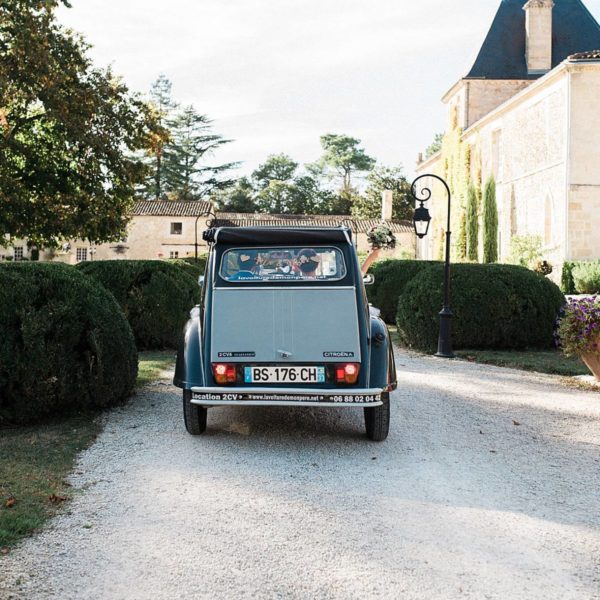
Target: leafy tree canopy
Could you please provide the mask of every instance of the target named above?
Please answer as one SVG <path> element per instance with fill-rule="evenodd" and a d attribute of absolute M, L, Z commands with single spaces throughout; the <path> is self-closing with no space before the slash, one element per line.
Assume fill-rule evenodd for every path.
<path fill-rule="evenodd" d="M 435 134 L 433 142 L 429 145 L 425 151 L 425 157 L 428 158 L 441 151 L 443 142 L 444 134 L 442 133 Z"/>
<path fill-rule="evenodd" d="M 262 165 L 261 165 L 253 172 L 252 177 L 256 182 L 259 189 L 267 187 L 272 181 L 289 182 L 293 179 L 299 166 L 299 164 L 285 154 L 270 155 Z"/>
<path fill-rule="evenodd" d="M 255 201 L 255 191 L 251 183 L 246 177 L 242 177 L 231 187 L 213 192 L 211 198 L 215 205 L 217 210 L 228 212 L 251 213 L 258 211 L 258 207 Z"/>
<path fill-rule="evenodd" d="M 393 192 L 392 216 L 393 220 L 412 220 L 414 211 L 414 204 L 410 192 L 410 185 L 403 173 L 403 168 L 399 166 L 391 167 L 380 165 L 373 169 L 367 176 L 367 187 L 364 194 L 355 196 L 352 206 L 352 215 L 358 218 L 380 218 L 382 210 L 382 195 L 384 191 L 389 190 Z"/>
<path fill-rule="evenodd" d="M 346 135 L 332 134 L 326 134 L 320 138 L 324 154 L 312 167 L 313 174 L 321 172 L 334 177 L 340 177 L 342 183 L 341 188 L 348 193 L 352 187 L 352 176 L 356 173 L 370 171 L 375 165 L 375 159 L 367 155 L 364 149 L 360 148 L 360 140 Z"/>
<path fill-rule="evenodd" d="M 129 93 L 127 87 L 108 70 L 94 68 L 87 54 L 88 47 L 81 37 L 60 26 L 55 19 L 54 11 L 59 4 L 69 5 L 58 0 L 0 0 L 0 232 L 18 237 L 28 237 L 33 243 L 55 245 L 63 238 L 86 238 L 99 243 L 116 239 L 124 232 L 136 184 L 142 179 L 144 170 L 140 161 L 131 158 L 131 153 L 148 146 L 151 136 L 157 129 L 156 121 L 144 102 Z"/>

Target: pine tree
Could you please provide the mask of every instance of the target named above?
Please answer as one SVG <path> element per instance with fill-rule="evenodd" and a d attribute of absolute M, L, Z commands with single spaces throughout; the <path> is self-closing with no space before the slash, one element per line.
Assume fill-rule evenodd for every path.
<path fill-rule="evenodd" d="M 182 201 L 197 200 L 206 196 L 219 189 L 228 188 L 236 182 L 227 176 L 229 171 L 237 167 L 239 163 L 228 163 L 216 166 L 207 165 L 205 160 L 221 147 L 231 141 L 212 131 L 212 121 L 205 115 L 199 113 L 191 104 L 175 114 L 168 122 L 171 137 L 164 149 L 164 172 L 165 190 L 172 199 Z"/>
<path fill-rule="evenodd" d="M 152 134 L 151 146 L 146 163 L 149 171 L 149 176 L 141 191 L 144 196 L 160 200 L 165 192 L 165 172 L 163 167 L 165 146 L 169 142 L 170 136 L 168 128 L 168 123 L 170 116 L 176 105 L 171 96 L 172 84 L 165 75 L 161 74 L 153 84 L 150 91 L 150 104 L 153 110 L 157 125 L 156 131 Z"/>
<path fill-rule="evenodd" d="M 483 263 L 494 263 L 498 261 L 498 214 L 496 200 L 496 184 L 493 176 L 491 176 L 486 183 L 484 191 L 483 208 Z"/>
<path fill-rule="evenodd" d="M 469 261 L 478 262 L 479 258 L 479 223 L 478 218 L 479 206 L 477 190 L 471 180 L 468 187 L 466 220 L 467 218 L 467 257 Z"/>

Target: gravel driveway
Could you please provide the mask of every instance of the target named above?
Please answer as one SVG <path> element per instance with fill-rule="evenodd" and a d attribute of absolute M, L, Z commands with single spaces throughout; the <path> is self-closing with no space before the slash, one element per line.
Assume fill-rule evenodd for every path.
<path fill-rule="evenodd" d="M 600 394 L 562 387 L 555 378 L 397 352 L 400 388 L 393 396 L 392 430 L 386 443 L 378 444 L 365 440 L 361 412 L 337 410 L 220 408 L 209 411 L 209 434 L 196 438 L 187 435 L 182 424 L 179 392 L 164 381 L 145 389 L 127 407 L 111 412 L 98 442 L 82 456 L 71 483 L 82 490 L 65 514 L 0 561 L 0 598 L 32 599 L 302 598 L 485 599 L 600 599 Z"/>

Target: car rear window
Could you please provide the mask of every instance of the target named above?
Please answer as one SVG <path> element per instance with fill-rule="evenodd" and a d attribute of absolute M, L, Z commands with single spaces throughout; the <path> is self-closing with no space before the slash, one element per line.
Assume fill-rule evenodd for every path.
<path fill-rule="evenodd" d="M 266 282 L 312 280 L 329 281 L 336 281 L 344 278 L 347 272 L 342 252 L 336 247 L 298 247 L 258 248 L 251 248 L 238 248 L 227 250 L 222 257 L 220 271 L 220 275 L 225 281 L 236 282 Z"/>

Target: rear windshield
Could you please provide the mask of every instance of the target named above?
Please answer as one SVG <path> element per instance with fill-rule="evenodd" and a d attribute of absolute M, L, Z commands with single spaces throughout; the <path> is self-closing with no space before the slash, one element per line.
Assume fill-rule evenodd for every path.
<path fill-rule="evenodd" d="M 238 248 L 229 250 L 224 253 L 221 262 L 220 275 L 225 281 L 249 282 L 313 280 L 328 281 L 336 281 L 344 278 L 347 272 L 342 252 L 336 247 L 302 247 L 254 248 Z"/>

